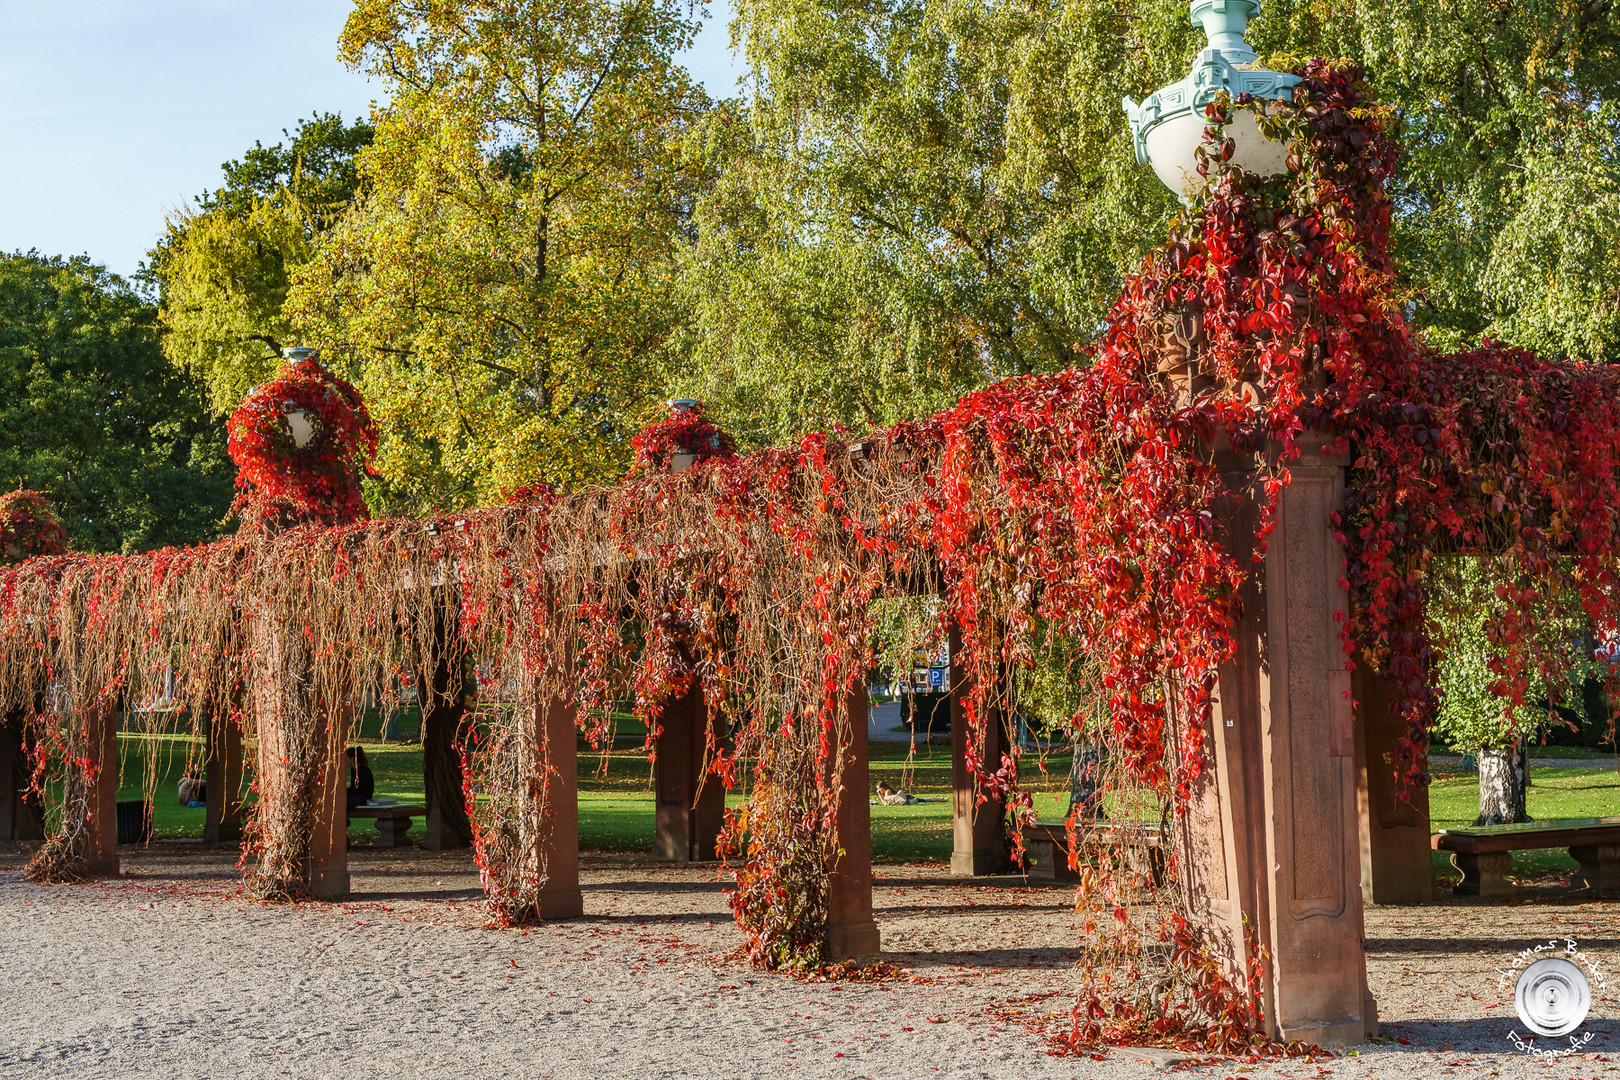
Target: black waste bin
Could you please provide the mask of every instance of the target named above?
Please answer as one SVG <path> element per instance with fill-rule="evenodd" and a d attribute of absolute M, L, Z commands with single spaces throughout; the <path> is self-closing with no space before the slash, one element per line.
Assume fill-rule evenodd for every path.
<path fill-rule="evenodd" d="M 150 842 L 152 835 L 152 814 L 150 802 L 143 800 L 117 802 L 117 843 L 122 844 L 144 844 Z"/>

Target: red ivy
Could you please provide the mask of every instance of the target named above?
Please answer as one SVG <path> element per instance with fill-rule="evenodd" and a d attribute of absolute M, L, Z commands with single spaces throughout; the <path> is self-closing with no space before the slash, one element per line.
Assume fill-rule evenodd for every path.
<path fill-rule="evenodd" d="M 700 461 L 713 458 L 730 459 L 736 456 L 734 439 L 704 416 L 703 404 L 694 401 L 689 407 L 673 409 L 668 417 L 644 427 L 631 441 L 635 456 L 632 472 L 643 470 L 663 470 L 669 468 L 671 455 L 678 453 L 691 453 Z"/>
<path fill-rule="evenodd" d="M 16 563 L 37 556 L 65 554 L 68 546 L 68 534 L 44 494 L 37 491 L 20 489 L 0 497 L 0 563 Z"/>
<path fill-rule="evenodd" d="M 236 511 L 250 521 L 339 525 L 368 518 L 358 477 L 376 451 L 377 434 L 359 392 L 349 383 L 329 372 L 312 359 L 286 363 L 275 379 L 254 389 L 228 420 L 229 452 L 238 466 Z M 314 431 L 306 446 L 298 448 L 287 416 L 302 410 Z"/>

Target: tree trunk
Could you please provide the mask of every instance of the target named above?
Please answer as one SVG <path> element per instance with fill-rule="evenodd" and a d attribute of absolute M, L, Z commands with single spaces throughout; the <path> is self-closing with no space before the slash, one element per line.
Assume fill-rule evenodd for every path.
<path fill-rule="evenodd" d="M 1520 823 L 1532 820 L 1526 812 L 1526 791 L 1528 784 L 1526 747 L 1522 739 L 1503 747 L 1479 750 L 1478 754 L 1479 814 L 1474 824 L 1478 826 Z"/>
<path fill-rule="evenodd" d="M 472 840 L 472 829 L 465 805 L 460 747 L 461 731 L 473 685 L 467 676 L 465 659 L 440 636 L 441 646 L 430 679 L 419 680 L 418 703 L 421 713 L 424 779 L 428 817 L 427 848 L 435 850 L 469 846 Z"/>

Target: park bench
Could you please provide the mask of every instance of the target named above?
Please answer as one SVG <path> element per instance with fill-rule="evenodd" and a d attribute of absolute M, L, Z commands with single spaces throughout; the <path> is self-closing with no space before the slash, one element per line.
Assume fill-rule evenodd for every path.
<path fill-rule="evenodd" d="M 1512 865 L 1512 851 L 1565 847 L 1580 865 L 1573 882 L 1603 898 L 1620 897 L 1620 817 L 1561 819 L 1496 826 L 1485 826 L 1443 830 L 1431 837 L 1434 849 L 1451 853 L 1451 863 L 1464 875 L 1455 890 L 1458 895 L 1511 896 L 1514 887 L 1504 877 Z"/>
<path fill-rule="evenodd" d="M 357 819 L 373 819 L 383 847 L 403 847 L 408 845 L 407 837 L 413 818 L 426 816 L 426 808 L 422 806 L 388 804 L 384 805 L 370 805 L 351 808 L 346 812 L 351 822 Z"/>
<path fill-rule="evenodd" d="M 1095 822 L 1087 826 L 1077 827 L 1077 839 L 1081 846 L 1122 847 L 1146 851 L 1150 870 L 1156 885 L 1163 885 L 1163 859 L 1159 849 L 1161 841 L 1159 823 L 1151 821 L 1128 820 L 1116 822 Z M 1065 821 L 1038 821 L 1026 828 L 1024 836 L 1026 848 L 1033 861 L 1027 877 L 1034 881 L 1075 880 L 1078 874 L 1069 868 L 1067 831 Z"/>

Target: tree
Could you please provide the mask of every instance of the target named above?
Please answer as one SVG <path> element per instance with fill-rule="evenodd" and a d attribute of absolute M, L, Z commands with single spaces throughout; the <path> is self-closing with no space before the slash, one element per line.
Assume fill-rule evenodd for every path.
<path fill-rule="evenodd" d="M 920 415 L 996 378 L 1072 366 L 1118 295 L 1123 276 L 1174 211 L 1174 199 L 1132 157 L 1118 98 L 1160 84 L 1191 55 L 1192 30 L 1159 12 L 1147 27 L 1091 5 L 1008 5 L 980 2 L 795 5 L 753 0 L 739 5 L 735 34 L 745 46 L 756 84 L 748 121 L 717 133 L 734 147 L 724 179 L 700 206 L 701 239 L 686 264 L 684 282 L 694 306 L 689 362 L 676 383 L 721 405 L 730 427 L 764 442 L 837 421 L 866 425 Z"/>
<path fill-rule="evenodd" d="M 194 381 L 166 364 L 159 345 L 155 310 L 121 279 L 83 258 L 48 258 L 34 252 L 0 256 L 0 483 L 48 491 L 75 548 L 87 551 L 128 551 L 203 541 L 217 536 L 230 505 L 233 470 L 225 457 L 222 425 L 206 416 Z"/>
<path fill-rule="evenodd" d="M 1189 23 L 1185 0 L 1129 0 L 1108 6 L 1056 0 L 1024 4 L 971 0 L 793 3 L 743 0 L 733 28 L 755 78 L 747 119 L 715 124 L 712 138 L 728 148 L 726 175 L 699 205 L 700 239 L 684 264 L 683 287 L 694 312 L 674 385 L 709 402 L 745 441 L 773 441 L 835 421 L 864 425 L 924 414 L 964 391 L 1002 376 L 1081 364 L 1128 272 L 1176 214 L 1175 200 L 1135 158 L 1119 99 L 1141 97 L 1184 75 L 1204 36 Z M 1267 0 L 1248 38 L 1278 68 L 1306 55 L 1361 60 L 1403 120 L 1395 244 L 1405 296 L 1428 340 L 1447 349 L 1491 335 L 1560 355 L 1610 359 L 1620 338 L 1620 152 L 1620 16 L 1611 2 L 1502 4 L 1465 0 L 1435 8 L 1384 0 L 1347 7 L 1322 0 Z"/>
<path fill-rule="evenodd" d="M 279 347 L 294 343 L 295 330 L 282 312 L 293 269 L 311 259 L 320 238 L 355 197 L 360 182 L 354 155 L 372 140 L 372 127 L 364 121 L 346 126 L 337 114 L 321 114 L 300 123 L 284 142 L 267 147 L 259 142 L 241 158 L 223 163 L 225 185 L 170 216 L 166 234 L 153 251 L 145 273 L 160 286 L 165 354 L 206 384 L 210 407 L 221 414 L 232 411 L 252 386 L 272 376 L 280 364 Z"/>
<path fill-rule="evenodd" d="M 1404 154 L 1397 175 L 1396 253 L 1415 302 L 1415 315 L 1430 341 L 1450 349 L 1491 335 L 1555 355 L 1613 362 L 1620 330 L 1620 219 L 1616 219 L 1616 171 L 1620 161 L 1620 9 L 1609 0 L 1569 3 L 1553 0 L 1506 4 L 1485 0 L 1450 0 L 1442 8 L 1383 0 L 1348 7 L 1319 0 L 1268 0 L 1250 38 L 1261 51 L 1350 57 L 1365 64 L 1383 99 L 1398 106 Z"/>
<path fill-rule="evenodd" d="M 1479 807 L 1477 826 L 1531 821 L 1526 808 L 1528 778 L 1527 743 L 1560 719 L 1556 709 L 1573 701 L 1578 704 L 1586 677 L 1597 669 L 1590 656 L 1579 601 L 1570 595 L 1563 603 L 1547 603 L 1534 616 L 1538 652 L 1557 661 L 1542 670 L 1566 670 L 1567 678 L 1555 683 L 1539 670 L 1527 672 L 1527 697 L 1539 704 L 1515 709 L 1508 707 L 1502 643 L 1492 638 L 1496 631 L 1492 614 L 1500 605 L 1494 585 L 1502 569 L 1488 556 L 1438 558 L 1431 566 L 1431 616 L 1445 650 L 1438 669 L 1439 708 L 1431 731 L 1454 749 L 1474 754 L 1478 763 Z"/>
<path fill-rule="evenodd" d="M 565 483 L 616 478 L 629 462 L 629 441 L 661 395 L 655 365 L 682 313 L 673 290 L 676 251 L 688 231 L 692 204 L 711 174 L 707 162 L 687 153 L 686 136 L 709 102 L 673 60 L 695 29 L 674 0 L 498 0 L 489 4 L 359 0 L 340 41 L 342 58 L 386 83 L 391 103 L 379 113 L 376 143 L 360 157 L 370 195 L 331 234 L 299 282 L 288 308 L 354 377 L 386 433 L 376 466 L 390 485 L 382 497 L 402 508 L 466 504 L 536 480 Z"/>

